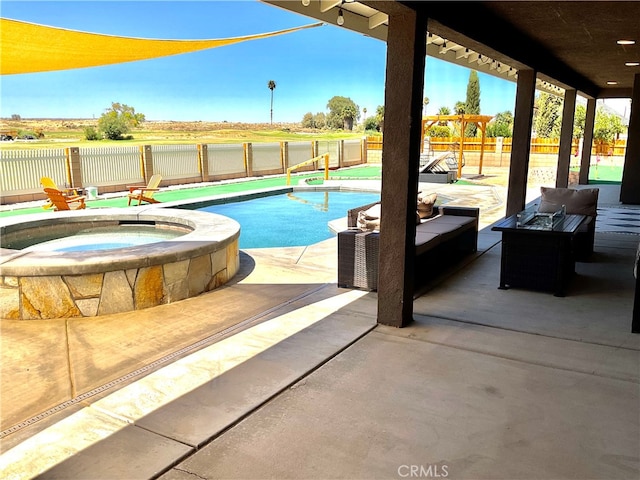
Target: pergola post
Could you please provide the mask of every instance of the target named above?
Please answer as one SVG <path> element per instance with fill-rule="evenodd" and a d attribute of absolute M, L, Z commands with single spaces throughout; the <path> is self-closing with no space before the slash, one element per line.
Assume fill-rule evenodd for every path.
<path fill-rule="evenodd" d="M 596 109 L 596 98 L 589 98 L 587 101 L 585 121 L 583 141 L 579 178 L 579 184 L 584 185 L 588 184 L 591 156 Z"/>
<path fill-rule="evenodd" d="M 424 92 L 424 74 L 425 70 L 427 17 L 408 8 L 396 13 L 390 13 L 388 30 L 385 95 L 385 132 L 383 137 L 381 217 L 378 292 L 378 323 L 398 327 L 407 326 L 413 319 L 414 269 L 416 228 L 415 223 L 421 134 L 422 128 L 422 103 Z"/>
<path fill-rule="evenodd" d="M 463 160 L 464 142 L 466 126 L 466 121 L 463 113 L 460 117 L 461 132 L 460 135 L 460 147 L 458 157 L 458 166 L 457 177 L 458 179 L 462 177 L 462 166 Z"/>
<path fill-rule="evenodd" d="M 512 146 L 509 174 L 509 179 L 507 195 L 506 216 L 510 216 L 523 210 L 525 204 L 527 179 L 530 149 L 533 111 L 535 93 L 536 71 L 531 69 L 518 70 Z"/>
<path fill-rule="evenodd" d="M 575 110 L 577 91 L 574 89 L 566 89 L 563 104 L 563 112 L 561 130 L 557 170 L 555 187 L 567 187 L 569 179 L 569 172 L 571 156 Z"/>
<path fill-rule="evenodd" d="M 486 137 L 486 126 L 487 126 L 486 122 L 478 122 L 478 125 L 481 130 L 482 135 L 481 138 L 481 147 L 479 163 L 479 167 L 478 174 L 481 175 L 482 173 L 483 162 L 484 152 Z"/>

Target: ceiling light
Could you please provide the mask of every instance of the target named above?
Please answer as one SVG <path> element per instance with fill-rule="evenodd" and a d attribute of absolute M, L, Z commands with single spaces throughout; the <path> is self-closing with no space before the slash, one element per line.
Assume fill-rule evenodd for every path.
<path fill-rule="evenodd" d="M 631 67 L 640 66 L 640 62 L 627 62 L 626 61 L 625 66 Z"/>
<path fill-rule="evenodd" d="M 616 81 L 607 81 L 607 84 L 610 85 L 616 85 L 619 83 Z"/>
<path fill-rule="evenodd" d="M 302 0 L 302 5 L 306 7 L 310 5 L 310 0 Z"/>
<path fill-rule="evenodd" d="M 622 45 L 633 45 L 637 42 L 634 40 L 627 40 L 623 39 L 617 41 L 617 44 Z"/>
<path fill-rule="evenodd" d="M 337 20 L 337 24 L 341 26 L 344 24 L 344 20 L 343 11 L 340 7 Z"/>

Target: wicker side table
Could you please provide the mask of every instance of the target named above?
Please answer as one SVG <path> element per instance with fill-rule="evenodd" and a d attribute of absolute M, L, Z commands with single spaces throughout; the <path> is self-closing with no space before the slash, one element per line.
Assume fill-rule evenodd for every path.
<path fill-rule="evenodd" d="M 377 290 L 378 280 L 379 238 L 379 232 L 364 232 L 358 229 L 342 231 L 338 233 L 338 287 L 353 287 L 368 290 Z"/>

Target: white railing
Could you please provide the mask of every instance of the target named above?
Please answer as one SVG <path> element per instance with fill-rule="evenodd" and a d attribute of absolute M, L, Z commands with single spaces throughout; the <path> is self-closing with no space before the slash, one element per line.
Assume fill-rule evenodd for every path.
<path fill-rule="evenodd" d="M 163 179 L 176 179 L 200 176 L 198 161 L 198 154 L 197 145 L 161 145 L 152 147 L 152 154 L 153 158 L 154 172 L 162 175 Z"/>
<path fill-rule="evenodd" d="M 178 181 L 185 178 L 185 183 L 202 178 L 197 145 L 158 145 L 142 147 L 138 146 L 79 148 L 76 155 L 73 149 L 50 149 L 0 150 L 0 190 L 2 201 L 7 203 L 25 201 L 23 195 L 32 195 L 35 200 L 37 195 L 43 191 L 39 181 L 42 176 L 50 176 L 61 188 L 69 185 L 74 169 L 80 168 L 81 178 L 73 179 L 75 187 L 119 187 L 123 185 L 143 183 L 150 160 L 153 173 L 159 173 L 164 179 Z M 246 160 L 249 144 L 207 144 L 208 172 L 204 172 L 204 177 L 241 178 L 248 176 Z M 286 150 L 288 165 L 296 165 L 328 152 L 331 167 L 340 166 L 340 141 L 324 141 L 318 142 L 310 141 L 288 142 Z M 266 172 L 282 171 L 281 146 L 280 142 L 251 144 L 252 170 L 257 176 Z M 360 144 L 358 140 L 344 141 L 344 159 L 354 165 L 360 158 Z"/>
<path fill-rule="evenodd" d="M 244 160 L 244 148 L 242 144 L 208 144 L 207 148 L 208 152 L 209 176 L 220 175 L 238 174 L 238 176 L 246 176 L 246 170 Z"/>
<path fill-rule="evenodd" d="M 282 171 L 281 148 L 280 143 L 252 143 L 253 161 L 252 168 L 253 172 L 278 170 Z"/>
<path fill-rule="evenodd" d="M 336 141 L 318 141 L 318 146 L 317 155 L 329 154 L 329 164 L 330 168 L 339 167 L 340 163 L 340 142 Z"/>
<path fill-rule="evenodd" d="M 141 157 L 140 148 L 136 146 L 127 146 L 123 147 L 114 147 L 80 148 L 79 152 L 83 186 L 99 186 L 117 184 L 138 184 L 144 182 L 144 177 L 141 168 Z"/>
<path fill-rule="evenodd" d="M 313 142 L 309 141 L 305 142 L 288 142 L 288 165 L 296 165 L 301 163 L 311 158 L 315 157 Z"/>
<path fill-rule="evenodd" d="M 65 149 L 56 149 L 0 151 L 0 189 L 5 195 L 8 191 L 13 194 L 32 193 L 43 190 L 40 184 L 41 177 L 46 176 L 51 178 L 62 188 L 67 182 Z"/>
<path fill-rule="evenodd" d="M 362 144 L 360 140 L 345 140 L 343 150 L 343 162 L 348 164 L 349 163 L 355 163 L 359 161 L 362 157 Z"/>

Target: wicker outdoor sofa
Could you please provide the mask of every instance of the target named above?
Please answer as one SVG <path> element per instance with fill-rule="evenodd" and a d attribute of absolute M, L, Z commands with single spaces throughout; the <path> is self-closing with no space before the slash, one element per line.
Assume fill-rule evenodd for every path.
<path fill-rule="evenodd" d="M 420 277 L 429 277 L 434 270 L 440 270 L 465 255 L 475 252 L 477 247 L 479 208 L 445 206 L 433 206 L 434 215 L 416 225 L 416 261 L 415 265 L 416 284 L 422 283 Z M 363 231 L 357 227 L 358 213 L 378 204 L 378 202 L 349 210 L 347 219 L 349 229 L 338 233 L 338 287 L 357 288 L 374 291 L 378 288 L 379 231 Z"/>

